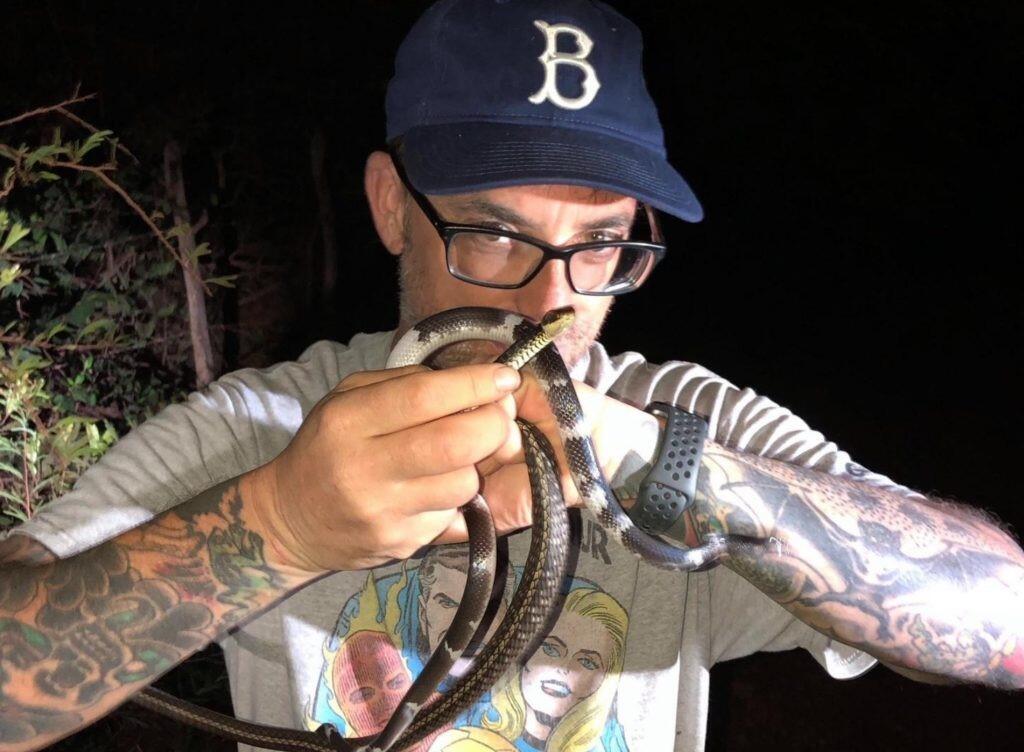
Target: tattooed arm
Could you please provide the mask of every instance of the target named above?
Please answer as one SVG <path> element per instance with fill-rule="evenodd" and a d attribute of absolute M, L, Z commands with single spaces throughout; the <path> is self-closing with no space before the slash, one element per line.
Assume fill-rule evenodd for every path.
<path fill-rule="evenodd" d="M 269 563 L 259 525 L 243 501 L 258 483 L 253 473 L 221 484 L 149 522 L 95 548 L 65 560 L 58 560 L 36 541 L 15 533 L 0 545 L 0 749 L 29 750 L 41 748 L 108 713 L 128 697 L 238 623 L 256 615 L 312 579 L 313 575 Z"/>
<path fill-rule="evenodd" d="M 737 452 L 708 441 L 702 461 L 696 502 L 690 515 L 687 543 L 692 545 L 709 532 L 725 532 L 779 540 L 779 546 L 771 555 L 736 557 L 724 563 L 812 627 L 837 640 L 869 653 L 891 668 L 916 680 L 944 682 L 933 675 L 1006 689 L 1024 688 L 1024 553 L 1016 542 L 981 510 L 936 499 L 915 500 L 853 480 Z"/>

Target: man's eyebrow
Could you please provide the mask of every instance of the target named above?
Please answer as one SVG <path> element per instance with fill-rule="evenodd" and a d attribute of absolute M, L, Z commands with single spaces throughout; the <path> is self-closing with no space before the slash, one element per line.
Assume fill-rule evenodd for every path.
<path fill-rule="evenodd" d="M 453 203 L 452 208 L 461 216 L 469 215 L 474 217 L 481 216 L 485 219 L 495 220 L 527 230 L 536 231 L 536 226 L 513 210 L 505 206 L 493 202 L 481 197 L 473 197 Z"/>
<path fill-rule="evenodd" d="M 461 216 L 482 216 L 486 219 L 494 220 L 517 227 L 520 231 L 537 232 L 538 226 L 508 207 L 501 205 L 480 197 L 475 197 L 454 203 L 451 207 Z M 634 214 L 626 212 L 616 212 L 607 216 L 587 221 L 578 227 L 578 231 L 588 231 L 604 229 L 628 229 L 632 226 L 634 219 Z"/>
<path fill-rule="evenodd" d="M 590 221 L 580 226 L 580 231 L 587 231 L 605 229 L 620 229 L 627 230 L 632 227 L 634 220 L 634 215 L 626 213 L 618 213 Z"/>

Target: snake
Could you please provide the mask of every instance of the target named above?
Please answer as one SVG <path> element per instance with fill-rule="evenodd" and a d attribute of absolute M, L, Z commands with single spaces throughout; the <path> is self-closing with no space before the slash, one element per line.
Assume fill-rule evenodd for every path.
<path fill-rule="evenodd" d="M 559 477 L 557 455 L 543 432 L 525 420 L 515 419 L 522 438 L 531 492 L 532 534 L 522 577 L 494 634 L 472 658 L 469 669 L 455 679 L 442 695 L 436 692 L 477 635 L 495 591 L 497 535 L 485 500 L 479 493 L 460 508 L 467 522 L 469 566 L 462 599 L 444 636 L 380 733 L 363 738 L 342 737 L 332 724 L 323 724 L 315 733 L 254 724 L 204 710 L 193 711 L 189 704 L 150 688 L 134 698 L 146 706 L 221 735 L 261 747 L 302 752 L 387 752 L 408 749 L 447 726 L 481 697 L 511 667 L 529 658 L 554 618 L 569 559 L 570 526 Z M 645 532 L 634 523 L 604 476 L 569 371 L 553 340 L 573 323 L 573 308 L 552 309 L 537 324 L 516 312 L 484 307 L 460 307 L 431 315 L 409 328 L 395 344 L 387 358 L 386 368 L 430 363 L 432 357 L 450 345 L 469 340 L 493 341 L 507 348 L 495 361 L 530 374 L 538 383 L 555 418 L 568 470 L 582 502 L 615 542 L 654 567 L 675 571 L 697 572 L 709 569 L 736 555 L 757 555 L 770 552 L 775 541 L 709 531 L 697 547 L 682 548 Z"/>

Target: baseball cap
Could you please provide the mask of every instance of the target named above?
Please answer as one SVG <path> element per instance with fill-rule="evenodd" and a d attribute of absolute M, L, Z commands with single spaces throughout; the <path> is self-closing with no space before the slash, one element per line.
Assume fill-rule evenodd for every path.
<path fill-rule="evenodd" d="M 642 38 L 637 26 L 609 6 L 596 0 L 439 0 L 418 19 L 398 49 L 394 74 L 386 93 L 387 141 L 402 140 L 402 163 L 411 182 L 421 193 L 445 195 L 506 186 L 545 183 L 585 185 L 628 195 L 685 221 L 700 222 L 704 210 L 684 179 L 667 161 L 662 126 L 644 81 L 642 66 Z"/>

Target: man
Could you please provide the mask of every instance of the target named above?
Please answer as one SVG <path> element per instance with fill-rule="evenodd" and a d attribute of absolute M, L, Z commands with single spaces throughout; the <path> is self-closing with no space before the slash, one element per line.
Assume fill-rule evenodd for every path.
<path fill-rule="evenodd" d="M 640 34 L 629 21 L 599 2 L 443 0 L 424 13 L 400 48 L 386 103 L 390 152 L 374 152 L 366 163 L 366 192 L 377 233 L 401 266 L 401 307 L 398 331 L 355 335 L 347 346 L 318 342 L 296 362 L 230 374 L 145 423 L 111 450 L 66 497 L 2 542 L 6 564 L 0 574 L 0 733 L 6 749 L 36 749 L 97 718 L 212 639 L 223 639 L 237 715 L 292 727 L 330 722 L 343 730 L 378 723 L 383 714 L 358 711 L 407 681 L 400 656 L 416 651 L 414 621 L 402 609 L 420 589 L 419 568 L 404 562 L 427 546 L 465 538 L 458 507 L 482 488 L 508 541 L 513 566 L 521 566 L 529 540 L 529 504 L 513 414 L 535 422 L 558 443 L 535 382 L 481 360 L 496 354 L 490 346 L 461 347 L 450 370 L 382 369 L 394 338 L 429 313 L 466 304 L 510 309 L 537 320 L 549 309 L 573 305 L 578 320 L 556 343 L 572 372 L 606 473 L 625 500 L 633 497 L 661 447 L 659 422 L 640 408 L 658 399 L 708 419 L 708 438 L 700 456 L 696 502 L 681 519 L 681 542 L 694 547 L 712 530 L 779 540 L 774 552 L 735 557 L 709 571 L 686 575 L 655 570 L 588 527 L 574 576 L 590 596 L 552 635 L 573 634 L 530 658 L 528 682 L 506 680 L 455 723 L 456 737 L 499 748 L 694 750 L 703 748 L 709 669 L 714 663 L 754 652 L 804 647 L 837 679 L 857 676 L 879 662 L 923 682 L 969 681 L 1014 688 L 1024 685 L 1024 554 L 1014 540 L 974 509 L 923 497 L 863 468 L 788 411 L 689 362 L 650 366 L 636 352 L 610 357 L 595 340 L 615 294 L 634 290 L 650 273 L 658 251 L 623 256 L 624 238 L 657 244 L 655 209 L 698 222 L 701 206 L 665 158 L 657 115 L 642 83 Z M 688 321 L 661 322 L 666 334 L 684 340 Z M 375 671 L 365 656 L 390 655 Z M 449 223 L 478 227 L 455 235 Z"/>

